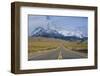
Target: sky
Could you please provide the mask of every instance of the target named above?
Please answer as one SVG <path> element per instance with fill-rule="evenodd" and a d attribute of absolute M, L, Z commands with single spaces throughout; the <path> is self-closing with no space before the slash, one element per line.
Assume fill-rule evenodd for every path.
<path fill-rule="evenodd" d="M 30 37 L 33 30 L 34 32 L 34 29 L 38 27 L 42 27 L 46 29 L 47 28 L 49 27 L 50 28 L 58 31 L 64 33 L 62 34 L 66 34 L 68 32 L 81 32 L 81 33 L 85 35 L 83 36 L 87 36 L 88 34 L 87 35 L 88 31 L 88 17 L 84 17 L 70 16 L 53 16 L 47 15 L 49 16 L 43 15 L 45 16 L 41 15 L 29 15 L 28 18 L 28 34 Z"/>

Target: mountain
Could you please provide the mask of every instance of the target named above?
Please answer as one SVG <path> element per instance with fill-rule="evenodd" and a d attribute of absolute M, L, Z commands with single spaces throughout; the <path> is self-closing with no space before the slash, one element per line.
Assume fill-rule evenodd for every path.
<path fill-rule="evenodd" d="M 82 32 L 76 31 L 60 31 L 59 33 L 63 34 L 65 36 L 73 36 L 81 38 L 85 37 L 87 36 L 84 36 Z"/>
<path fill-rule="evenodd" d="M 44 37 L 57 38 L 64 36 L 55 30 L 51 29 L 45 29 L 41 27 L 37 27 L 32 33 L 33 38 L 34 36 L 37 37 L 39 36 Z"/>
<path fill-rule="evenodd" d="M 62 32 L 60 32 L 56 30 L 49 28 L 46 29 L 42 27 L 38 27 L 33 31 L 32 32 L 32 37 L 42 37 L 55 38 L 66 40 L 72 40 L 70 41 L 75 40 L 83 40 L 81 41 L 87 40 L 87 37 L 84 37 L 82 33 L 69 32 L 65 34 Z"/>

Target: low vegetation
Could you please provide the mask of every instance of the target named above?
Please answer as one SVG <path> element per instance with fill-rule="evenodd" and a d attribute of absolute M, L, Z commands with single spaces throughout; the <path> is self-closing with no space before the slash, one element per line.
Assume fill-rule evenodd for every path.
<path fill-rule="evenodd" d="M 29 38 L 28 48 L 29 52 L 33 52 L 40 51 L 48 50 L 57 48 L 59 45 L 60 44 L 56 41 L 51 39 L 52 40 L 44 38 L 37 37 L 39 38 Z"/>
<path fill-rule="evenodd" d="M 61 46 L 65 46 L 64 47 L 72 50 L 81 51 L 85 51 L 86 53 L 87 49 L 87 42 L 71 41 L 67 41 L 58 39 L 50 38 L 36 37 L 32 38 L 34 37 L 29 37 L 28 40 L 28 51 L 29 53 L 34 52 L 48 50 L 57 48 Z"/>

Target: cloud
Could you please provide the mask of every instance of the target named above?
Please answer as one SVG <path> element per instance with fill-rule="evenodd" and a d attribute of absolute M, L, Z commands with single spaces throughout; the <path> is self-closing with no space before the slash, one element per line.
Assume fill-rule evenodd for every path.
<path fill-rule="evenodd" d="M 64 34 L 66 30 L 66 32 L 69 31 L 74 31 L 72 32 L 77 31 L 83 32 L 83 34 L 87 35 L 88 29 L 88 18 L 86 17 L 80 17 L 66 16 L 43 16 L 39 15 L 41 16 L 37 15 L 30 15 L 29 18 L 29 23 L 28 28 L 29 26 L 29 32 L 28 30 L 29 34 L 30 35 L 32 31 L 36 28 L 40 26 L 46 28 L 48 27 L 47 25 L 49 22 L 49 27 L 53 29 L 57 30 L 58 31 L 65 31 L 63 32 Z"/>

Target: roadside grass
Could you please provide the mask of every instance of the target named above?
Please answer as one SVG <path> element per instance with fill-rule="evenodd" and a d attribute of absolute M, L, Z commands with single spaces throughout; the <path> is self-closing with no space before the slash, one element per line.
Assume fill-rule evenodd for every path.
<path fill-rule="evenodd" d="M 29 39 L 28 43 L 28 47 L 29 53 L 32 52 L 42 51 L 47 50 L 54 49 L 58 47 L 59 45 L 60 44 L 56 41 L 44 38 L 39 38 L 35 39 Z"/>
<path fill-rule="evenodd" d="M 87 43 L 83 43 L 73 42 L 68 42 L 65 44 L 63 45 L 67 48 L 74 49 L 86 49 L 87 47 Z"/>
<path fill-rule="evenodd" d="M 87 52 L 87 43 L 85 42 L 80 42 L 82 43 L 75 41 L 67 41 L 58 39 L 50 38 L 36 37 L 35 38 L 29 37 L 28 40 L 28 52 L 30 53 L 35 52 L 48 50 L 55 49 L 63 45 L 64 47 L 72 50 L 81 51 L 79 52 L 83 51 L 81 52 Z"/>
<path fill-rule="evenodd" d="M 64 47 L 72 50 L 82 52 L 87 53 L 88 51 L 88 43 L 84 42 L 67 42 L 67 44 L 64 44 Z"/>

